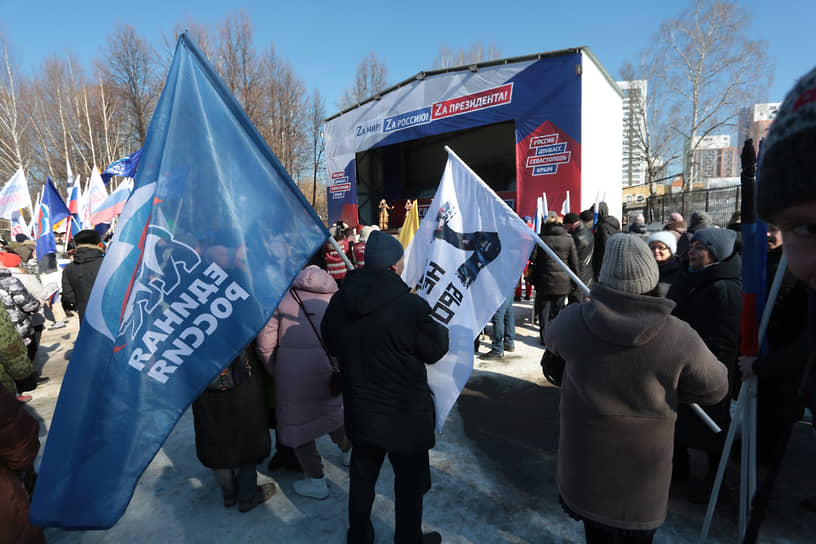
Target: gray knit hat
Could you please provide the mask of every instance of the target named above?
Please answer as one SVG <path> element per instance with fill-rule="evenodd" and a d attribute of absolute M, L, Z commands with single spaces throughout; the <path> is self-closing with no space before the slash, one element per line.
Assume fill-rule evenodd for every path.
<path fill-rule="evenodd" d="M 816 179 L 813 174 L 816 170 L 816 67 L 797 82 L 785 98 L 762 146 L 756 197 L 758 214 L 762 217 L 771 221 L 773 213 L 796 204 L 803 204 L 816 199 Z"/>
<path fill-rule="evenodd" d="M 641 294 L 649 292 L 657 285 L 659 277 L 659 270 L 655 259 L 650 249 L 641 238 L 623 233 L 619 233 L 610 237 L 606 243 L 604 256 L 599 278 L 599 282 L 613 289 L 634 294 Z"/>
<path fill-rule="evenodd" d="M 716 261 L 722 261 L 733 255 L 736 238 L 736 232 L 730 229 L 712 228 L 708 228 L 695 232 L 692 238 L 692 242 L 697 241 L 701 242 L 708 250 Z"/>
<path fill-rule="evenodd" d="M 691 213 L 690 220 L 688 226 L 688 231 L 693 233 L 700 230 L 712 227 L 713 223 L 711 216 L 705 211 L 699 210 Z"/>

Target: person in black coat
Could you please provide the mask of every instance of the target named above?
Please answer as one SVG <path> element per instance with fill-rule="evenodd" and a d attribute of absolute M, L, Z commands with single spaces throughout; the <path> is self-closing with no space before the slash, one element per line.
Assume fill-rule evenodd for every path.
<path fill-rule="evenodd" d="M 711 352 L 728 368 L 730 385 L 735 382 L 742 304 L 741 260 L 734 251 L 735 233 L 726 229 L 710 228 L 697 231 L 692 238 L 689 250 L 689 269 L 673 283 L 667 297 L 677 303 L 672 314 L 687 322 L 701 337 Z M 674 465 L 674 478 L 683 479 L 689 475 L 689 460 L 687 448 L 705 450 L 708 455 L 708 469 L 705 480 L 697 489 L 690 492 L 689 498 L 695 502 L 706 502 L 714 479 L 726 433 L 714 434 L 688 406 L 681 406 L 677 414 Z M 718 404 L 703 408 L 721 428 L 727 429 L 730 423 L 729 407 L 731 394 Z"/>
<path fill-rule="evenodd" d="M 545 251 L 536 246 L 531 259 L 532 272 L 530 276 L 536 289 L 534 307 L 539 320 L 540 343 L 543 347 L 546 329 L 548 322 L 556 317 L 565 304 L 568 296 L 574 288 L 573 284 L 568 275 L 559 264 L 552 259 Z M 541 229 L 540 237 L 545 244 L 552 249 L 559 259 L 567 264 L 573 273 L 579 275 L 579 263 L 575 242 L 562 225 L 558 223 L 558 217 L 550 217 Z"/>
<path fill-rule="evenodd" d="M 428 449 L 435 445 L 435 411 L 425 365 L 438 362 L 449 350 L 448 329 L 431 317 L 431 308 L 425 300 L 413 294 L 400 277 L 404 266 L 403 249 L 394 236 L 375 230 L 369 237 L 365 252 L 365 268 L 350 272 L 339 290 L 330 301 L 321 324 L 321 332 L 329 352 L 338 359 L 343 384 L 345 429 L 352 444 L 349 499 L 349 543 L 373 543 L 374 533 L 370 518 L 377 478 L 385 456 L 389 457 L 395 476 L 396 543 L 441 542 L 439 533 L 421 533 L 423 495 L 431 488 Z"/>
<path fill-rule="evenodd" d="M 593 276 L 592 259 L 594 247 L 594 237 L 592 231 L 586 227 L 577 214 L 570 212 L 564 216 L 564 226 L 572 237 L 576 247 L 579 271 L 578 276 L 588 288 L 591 286 Z M 581 290 L 577 287 L 570 296 L 570 302 L 581 302 L 586 298 Z"/>
<path fill-rule="evenodd" d="M 268 430 L 268 410 L 263 368 L 256 357 L 254 347 L 250 345 L 219 375 L 193 403 L 196 454 L 203 465 L 213 470 L 217 481 L 221 489 L 224 506 L 231 507 L 238 503 L 239 512 L 246 512 L 269 499 L 277 490 L 276 484 L 270 482 L 258 487 L 256 467 L 270 454 L 271 442 Z"/>
<path fill-rule="evenodd" d="M 600 202 L 598 208 L 598 221 L 595 227 L 594 234 L 594 244 L 592 261 L 593 271 L 593 277 L 596 282 L 600 273 L 607 240 L 615 233 L 621 232 L 620 223 L 616 217 L 608 215 L 608 205 L 604 202 Z"/>
<path fill-rule="evenodd" d="M 196 454 L 203 465 L 214 470 L 216 480 L 221 489 L 224 507 L 231 507 L 237 503 L 239 511 L 243 513 L 266 501 L 276 493 L 277 485 L 273 482 L 258 486 L 256 466 L 270 454 L 271 441 L 268 429 L 268 408 L 264 369 L 256 355 L 253 340 L 229 364 L 225 370 L 213 379 L 206 389 L 193 403 Z M 246 273 L 246 254 L 237 236 L 227 231 L 220 231 L 216 241 L 205 250 L 204 260 L 218 265 L 233 278 L 244 278 Z"/>
<path fill-rule="evenodd" d="M 98 245 L 101 241 L 101 237 L 97 231 L 90 229 L 81 231 L 75 235 L 74 240 L 76 244 L 76 252 L 73 257 L 73 261 L 66 266 L 62 275 L 62 293 L 61 297 L 63 309 L 67 312 L 73 310 L 78 312 L 80 324 L 81 324 L 94 282 L 101 266 L 104 255 Z"/>

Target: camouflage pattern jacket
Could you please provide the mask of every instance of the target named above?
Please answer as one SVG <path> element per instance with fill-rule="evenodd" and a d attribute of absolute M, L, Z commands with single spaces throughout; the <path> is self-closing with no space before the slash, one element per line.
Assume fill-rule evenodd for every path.
<path fill-rule="evenodd" d="M 40 301 L 29 293 L 21 281 L 11 273 L 9 269 L 0 268 L 0 300 L 4 304 L 11 319 L 20 335 L 28 346 L 35 333 L 35 328 L 44 324 L 44 318 L 40 312 L 41 305 Z"/>
<path fill-rule="evenodd" d="M 24 342 L 11 320 L 4 304 L 0 304 L 0 384 L 14 396 L 16 392 L 14 380 L 21 380 L 29 377 L 35 369 L 29 360 Z"/>

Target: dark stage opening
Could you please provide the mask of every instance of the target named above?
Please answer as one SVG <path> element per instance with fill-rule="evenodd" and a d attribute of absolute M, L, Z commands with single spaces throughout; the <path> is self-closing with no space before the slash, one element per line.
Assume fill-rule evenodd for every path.
<path fill-rule="evenodd" d="M 516 191 L 515 133 L 513 120 L 501 123 L 466 129 L 366 150 L 356 154 L 357 193 L 360 221 L 364 224 L 377 224 L 379 200 L 383 198 L 393 206 L 391 227 L 399 227 L 405 214 L 401 204 L 406 199 L 432 198 L 437 190 L 447 158 L 444 146 L 449 146 L 495 191 Z"/>

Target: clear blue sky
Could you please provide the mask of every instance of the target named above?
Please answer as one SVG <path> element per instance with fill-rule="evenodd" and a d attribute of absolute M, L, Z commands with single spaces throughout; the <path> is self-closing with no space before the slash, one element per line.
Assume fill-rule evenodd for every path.
<path fill-rule="evenodd" d="M 31 71 L 50 55 L 72 51 L 85 66 L 102 53 L 108 33 L 118 20 L 130 24 L 157 49 L 163 47 L 162 32 L 170 36 L 174 23 L 183 23 L 188 17 L 213 26 L 229 12 L 244 8 L 255 26 L 257 49 L 263 49 L 273 42 L 279 54 L 290 62 L 309 88 L 318 88 L 327 100 L 327 114 L 335 113 L 338 99 L 351 82 L 360 60 L 372 50 L 386 63 L 389 83 L 395 83 L 431 67 L 441 45 L 466 48 L 473 42 L 495 43 L 506 57 L 587 45 L 615 78 L 625 60 L 634 61 L 662 20 L 676 15 L 686 4 L 659 0 L 576 0 L 561 2 L 526 1 L 502 2 L 480 0 L 460 1 L 372 1 L 350 0 L 346 2 L 257 0 L 226 2 L 219 0 L 142 0 L 123 2 L 93 0 L 0 0 L 0 26 L 8 37 L 24 70 Z M 752 38 L 767 40 L 770 54 L 776 60 L 776 72 L 769 94 L 770 101 L 780 101 L 795 80 L 816 64 L 816 0 L 741 0 L 741 4 L 753 14 Z"/>

